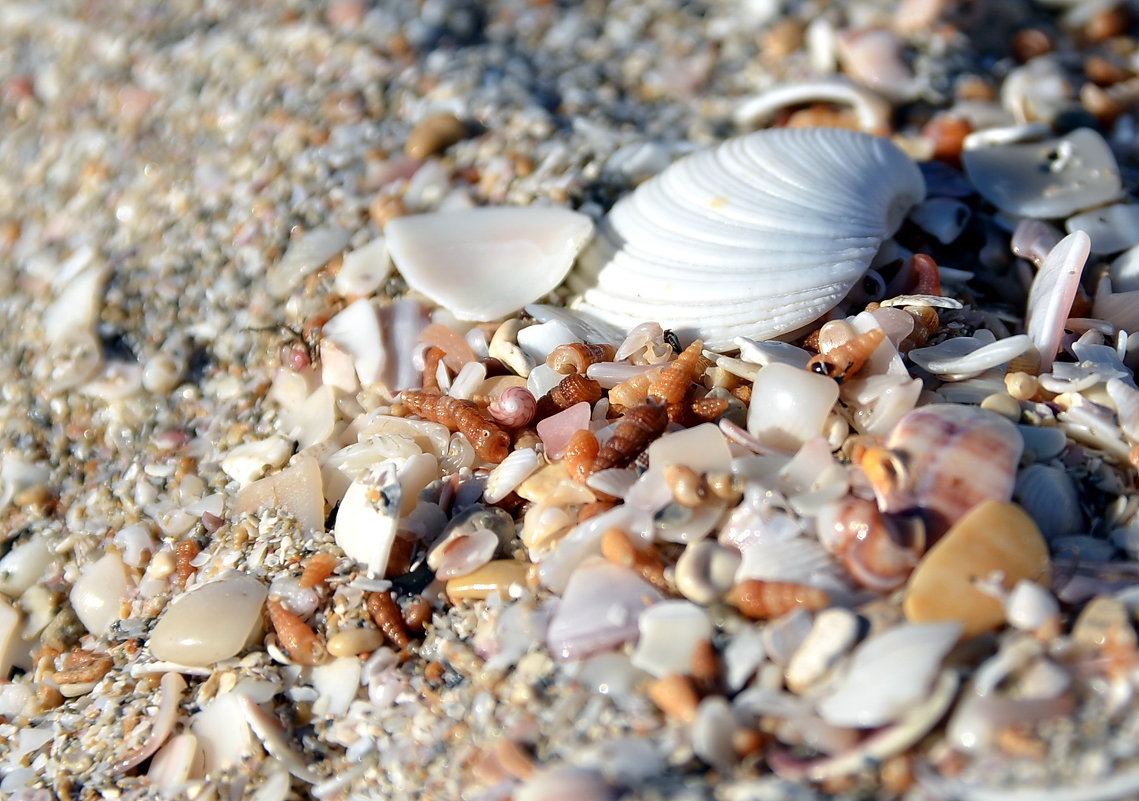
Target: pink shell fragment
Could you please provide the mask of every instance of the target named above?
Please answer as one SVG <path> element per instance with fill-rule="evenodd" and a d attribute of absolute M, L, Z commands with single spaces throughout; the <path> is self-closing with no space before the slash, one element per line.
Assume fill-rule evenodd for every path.
<path fill-rule="evenodd" d="M 536 426 L 536 430 L 544 445 L 547 456 L 552 460 L 561 458 L 573 434 L 580 430 L 588 428 L 591 420 L 591 413 L 590 404 L 583 401 L 563 411 L 542 420 Z"/>
<path fill-rule="evenodd" d="M 662 599 L 660 593 L 631 571 L 597 556 L 586 561 L 573 572 L 547 632 L 547 644 L 551 653 L 563 660 L 577 660 L 612 649 L 637 638 L 639 616 L 645 609 Z"/>

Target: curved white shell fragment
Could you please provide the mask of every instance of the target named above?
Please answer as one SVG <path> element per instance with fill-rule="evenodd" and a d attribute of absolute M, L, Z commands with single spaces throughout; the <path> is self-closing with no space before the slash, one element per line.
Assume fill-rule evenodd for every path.
<path fill-rule="evenodd" d="M 575 660 L 612 649 L 638 636 L 638 619 L 643 611 L 661 600 L 659 592 L 631 571 L 600 558 L 596 558 L 581 565 L 571 576 L 547 630 L 547 645 L 552 655 L 562 660 Z"/>
<path fill-rule="evenodd" d="M 464 320 L 489 321 L 509 315 L 553 290 L 569 271 L 574 259 L 593 231 L 592 221 L 583 214 L 560 208 L 508 207 L 484 208 L 401 217 L 391 221 L 385 228 L 389 254 L 407 284 Z"/>
<path fill-rule="evenodd" d="M 1077 231 L 1063 238 L 1049 253 L 1036 276 L 1029 291 L 1026 314 L 1026 329 L 1041 356 L 1041 371 L 1050 368 L 1059 348 L 1068 314 L 1077 292 L 1079 281 L 1090 252 L 1090 238 L 1082 231 Z"/>
<path fill-rule="evenodd" d="M 901 717 L 909 707 L 927 694 L 940 669 L 942 659 L 959 638 L 961 627 L 957 622 L 928 624 L 903 623 L 866 641 L 855 651 L 846 674 L 817 706 L 820 716 L 833 726 L 868 728 L 884 725 Z"/>
<path fill-rule="evenodd" d="M 943 377 L 948 376 L 959 378 L 973 377 L 1010 360 L 1032 349 L 1034 342 L 1026 335 L 1022 334 L 997 340 L 987 329 L 981 329 L 973 337 L 955 337 L 930 347 L 911 350 L 909 356 L 913 362 L 929 372 Z"/>
<path fill-rule="evenodd" d="M 895 231 L 908 209 L 925 197 L 924 181 L 916 165 L 888 140 L 842 129 L 771 129 L 729 140 L 718 147 L 683 158 L 616 204 L 581 257 L 568 285 L 581 295 L 573 304 L 578 311 L 627 330 L 649 319 L 675 331 L 682 341 L 701 338 L 711 350 L 731 349 L 736 336 L 767 339 L 809 323 L 837 304 L 866 271 L 881 243 Z"/>

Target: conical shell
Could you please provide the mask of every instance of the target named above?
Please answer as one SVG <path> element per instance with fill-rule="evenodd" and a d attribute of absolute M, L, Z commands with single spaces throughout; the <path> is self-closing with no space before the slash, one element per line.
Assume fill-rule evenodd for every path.
<path fill-rule="evenodd" d="M 863 275 L 881 243 L 895 231 L 908 209 L 924 197 L 924 181 L 916 165 L 888 140 L 842 129 L 770 129 L 729 140 L 718 147 L 682 159 L 617 203 L 580 259 L 568 283 L 578 293 L 577 310 L 628 329 L 644 321 L 656 321 L 688 342 L 700 337 L 711 349 L 731 348 L 734 336 L 767 339 L 811 322 L 836 305 Z"/>

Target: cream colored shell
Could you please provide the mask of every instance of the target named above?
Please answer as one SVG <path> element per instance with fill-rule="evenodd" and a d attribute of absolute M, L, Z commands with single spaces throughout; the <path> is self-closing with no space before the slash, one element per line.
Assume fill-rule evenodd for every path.
<path fill-rule="evenodd" d="M 916 164 L 887 139 L 841 129 L 771 129 L 732 139 L 715 148 L 683 158 L 618 202 L 606 217 L 569 278 L 569 287 L 579 294 L 572 306 L 580 312 L 626 329 L 645 321 L 656 321 L 686 340 L 702 338 L 710 349 L 728 349 L 737 335 L 764 340 L 812 322 L 837 304 L 866 271 L 881 243 L 895 232 L 908 210 L 925 196 L 925 183 Z"/>

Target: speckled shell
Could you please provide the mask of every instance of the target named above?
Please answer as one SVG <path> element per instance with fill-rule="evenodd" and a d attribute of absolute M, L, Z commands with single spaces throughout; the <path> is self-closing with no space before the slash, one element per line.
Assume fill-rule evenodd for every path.
<path fill-rule="evenodd" d="M 766 339 L 805 325 L 835 306 L 864 274 L 881 243 L 895 231 L 909 208 L 925 197 L 924 181 L 916 164 L 888 140 L 843 129 L 771 129 L 732 139 L 713 149 L 685 157 L 617 203 L 601 224 L 592 243 L 582 252 L 568 285 L 580 294 L 573 304 L 577 310 L 628 330 L 642 321 L 657 321 L 687 342 L 700 337 L 711 350 L 731 349 L 734 336 Z"/>
<path fill-rule="evenodd" d="M 1024 442 L 1016 426 L 996 413 L 976 407 L 952 404 L 937 404 L 917 408 L 903 416 L 888 435 L 884 453 L 871 448 L 861 462 L 876 493 L 880 509 L 888 513 L 922 509 L 931 543 L 939 537 L 974 507 L 986 500 L 1008 501 L 1011 497 Z M 876 469 L 874 462 L 883 453 L 892 455 L 886 470 Z"/>

